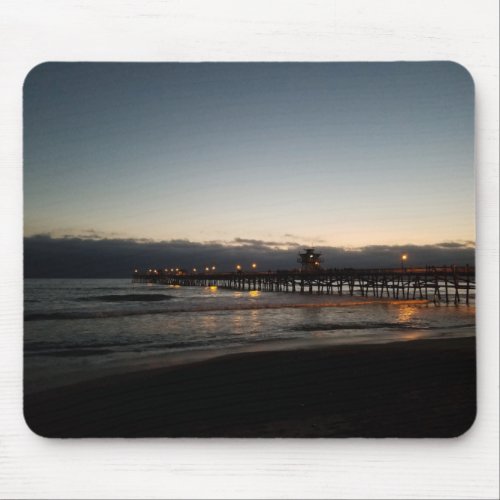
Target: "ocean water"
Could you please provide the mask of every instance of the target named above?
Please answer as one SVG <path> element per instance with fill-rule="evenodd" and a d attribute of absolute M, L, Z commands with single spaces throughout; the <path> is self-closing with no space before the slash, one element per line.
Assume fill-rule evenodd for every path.
<path fill-rule="evenodd" d="M 393 301 L 389 299 L 248 291 L 231 291 L 213 287 L 170 287 L 162 285 L 133 284 L 130 279 L 106 279 L 96 280 L 52 279 L 48 280 L 26 279 L 25 283 L 24 310 L 24 337 L 25 391 L 37 391 L 50 387 L 129 370 L 159 367 L 194 361 L 233 352 L 281 349 L 339 344 L 374 343 L 468 336 L 475 335 L 475 306 L 436 304 L 419 301 Z"/>

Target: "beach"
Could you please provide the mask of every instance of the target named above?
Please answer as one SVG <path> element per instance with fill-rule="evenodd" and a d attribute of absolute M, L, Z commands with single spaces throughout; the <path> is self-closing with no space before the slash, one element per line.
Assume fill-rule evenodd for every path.
<path fill-rule="evenodd" d="M 339 345 L 318 348 L 232 354 L 185 365 L 124 373 L 25 395 L 24 412 L 29 427 L 37 434 L 48 437 L 398 437 L 456 437 L 472 426 L 476 410 L 475 341 L 473 337 L 421 340 L 368 345 Z"/>

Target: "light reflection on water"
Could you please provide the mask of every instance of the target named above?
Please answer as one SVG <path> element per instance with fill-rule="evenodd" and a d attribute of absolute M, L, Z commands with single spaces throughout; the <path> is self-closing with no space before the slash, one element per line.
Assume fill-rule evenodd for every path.
<path fill-rule="evenodd" d="M 212 333 L 216 331 L 217 325 L 217 321 L 214 315 L 208 314 L 206 314 L 201 316 L 199 324 L 199 329 L 206 332 L 207 333 Z"/>
<path fill-rule="evenodd" d="M 403 304 L 398 307 L 398 311 L 397 320 L 399 323 L 403 323 L 403 324 L 408 322 L 414 317 L 417 312 L 417 307 L 414 305 L 409 305 Z"/>

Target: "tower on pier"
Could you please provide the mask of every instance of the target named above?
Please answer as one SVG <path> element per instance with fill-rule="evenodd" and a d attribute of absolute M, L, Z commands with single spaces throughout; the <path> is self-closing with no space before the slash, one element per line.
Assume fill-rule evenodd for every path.
<path fill-rule="evenodd" d="M 301 272 L 313 272 L 317 271 L 321 269 L 320 265 L 322 261 L 321 253 L 315 252 L 315 248 L 308 248 L 310 249 L 305 249 L 303 253 L 299 253 L 299 257 L 296 261 L 301 264 Z"/>

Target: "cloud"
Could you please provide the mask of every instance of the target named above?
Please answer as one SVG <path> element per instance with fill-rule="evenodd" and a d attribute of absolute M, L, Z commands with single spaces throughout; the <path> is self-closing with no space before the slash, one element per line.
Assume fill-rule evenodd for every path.
<path fill-rule="evenodd" d="M 315 245 L 326 243 L 326 240 L 323 239 L 318 237 L 312 237 L 314 238 L 309 237 L 305 237 L 289 233 L 285 233 L 283 236 L 284 238 L 297 240 L 298 241 L 303 241 L 314 242 L 314 246 Z"/>
<path fill-rule="evenodd" d="M 63 228 L 59 228 L 44 234 L 45 236 L 49 236 L 53 238 L 59 238 L 70 239 L 74 238 L 83 239 L 92 239 L 97 240 L 111 238 L 119 238 L 124 236 L 120 233 L 114 232 L 105 232 L 96 230 L 92 228 L 83 229 Z"/>
<path fill-rule="evenodd" d="M 451 248 L 449 249 L 456 248 L 464 248 L 468 247 L 471 248 L 475 247 L 475 246 L 474 242 L 468 240 L 464 242 L 443 242 L 438 244 L 439 247 L 444 248 Z"/>
<path fill-rule="evenodd" d="M 252 247 L 277 248 L 297 247 L 302 245 L 294 241 L 289 241 L 281 242 L 261 240 L 252 239 L 248 239 L 237 237 L 228 244 L 238 244 L 247 246 Z"/>
<path fill-rule="evenodd" d="M 24 238 L 25 277 L 30 278 L 63 277 L 72 278 L 98 278 L 129 277 L 134 268 L 146 269 L 152 267 L 180 267 L 188 269 L 216 265 L 219 270 L 226 271 L 232 270 L 238 264 L 249 267 L 252 262 L 256 262 L 260 270 L 291 269 L 297 267 L 297 246 L 286 247 L 273 245 L 277 242 L 236 238 L 230 243 L 218 242 L 192 242 L 188 240 L 153 241 L 145 239 L 128 239 L 112 238 L 100 239 L 72 237 L 54 238 L 49 235 L 43 234 Z M 353 267 L 358 268 L 381 267 L 398 267 L 402 253 L 408 253 L 408 265 L 474 265 L 474 249 L 469 242 L 445 242 L 432 245 L 410 245 L 402 246 L 376 245 L 353 249 L 334 247 L 320 247 L 324 260 L 324 268 L 334 268 Z"/>

